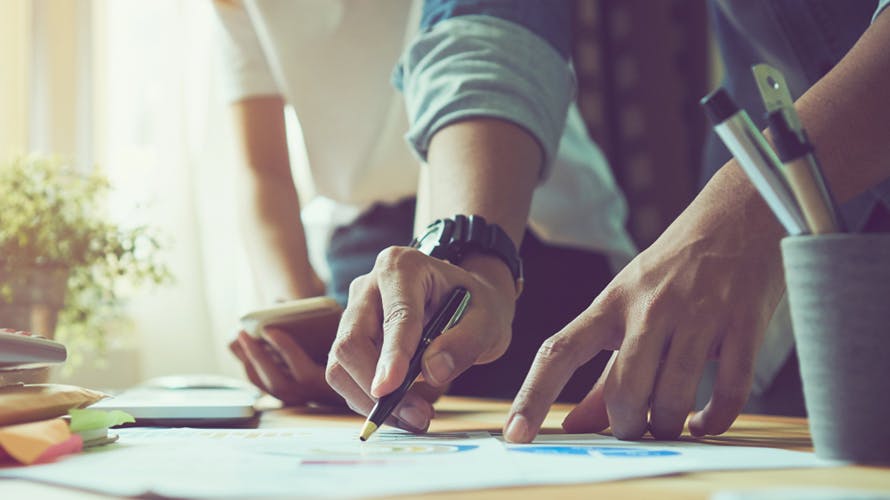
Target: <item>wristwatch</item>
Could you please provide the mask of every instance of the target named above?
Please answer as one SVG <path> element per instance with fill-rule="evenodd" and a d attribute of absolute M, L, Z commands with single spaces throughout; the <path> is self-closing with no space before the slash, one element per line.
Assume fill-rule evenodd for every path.
<path fill-rule="evenodd" d="M 522 290 L 524 282 L 522 261 L 515 245 L 503 229 L 496 224 L 488 224 L 482 216 L 474 215 L 457 215 L 451 218 L 438 219 L 426 227 L 423 233 L 412 240 L 410 246 L 426 254 L 458 265 L 467 256 L 474 253 L 480 253 L 497 257 L 505 263 L 513 276 L 518 297 Z"/>

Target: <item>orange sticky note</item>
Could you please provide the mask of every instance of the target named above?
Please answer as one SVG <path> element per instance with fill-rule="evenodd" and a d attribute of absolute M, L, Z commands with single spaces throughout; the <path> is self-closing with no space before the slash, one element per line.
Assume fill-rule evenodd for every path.
<path fill-rule="evenodd" d="M 61 419 L 54 419 L 2 427 L 0 427 L 0 445 L 6 453 L 19 462 L 25 464 L 31 464 L 39 461 L 49 461 L 63 454 L 80 451 L 83 442 L 79 437 L 70 433 L 67 423 Z"/>

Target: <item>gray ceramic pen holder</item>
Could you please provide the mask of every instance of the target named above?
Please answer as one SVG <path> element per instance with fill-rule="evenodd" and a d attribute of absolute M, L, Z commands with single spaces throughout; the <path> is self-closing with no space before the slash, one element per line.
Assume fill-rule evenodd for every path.
<path fill-rule="evenodd" d="M 833 234 L 784 238 L 781 245 L 792 321 L 810 427 L 816 453 L 819 457 L 856 462 L 890 462 L 890 234 Z"/>

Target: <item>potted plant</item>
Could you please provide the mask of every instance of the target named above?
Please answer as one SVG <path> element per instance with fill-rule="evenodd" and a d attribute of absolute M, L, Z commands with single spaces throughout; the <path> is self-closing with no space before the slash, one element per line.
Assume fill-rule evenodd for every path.
<path fill-rule="evenodd" d="M 160 244 L 156 233 L 147 226 L 124 227 L 110 220 L 104 206 L 110 186 L 106 178 L 97 170 L 86 172 L 78 170 L 59 157 L 35 154 L 15 157 L 0 166 L 0 327 L 26 330 L 64 342 L 69 350 L 69 360 L 76 366 L 87 353 L 104 354 L 110 322 L 119 318 L 123 287 L 142 284 L 162 284 L 171 280 L 171 274 L 159 257 Z"/>

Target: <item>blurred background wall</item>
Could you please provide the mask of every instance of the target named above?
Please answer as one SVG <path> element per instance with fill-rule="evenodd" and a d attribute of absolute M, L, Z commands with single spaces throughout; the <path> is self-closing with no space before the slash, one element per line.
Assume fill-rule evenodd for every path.
<path fill-rule="evenodd" d="M 627 197 L 630 211 L 628 228 L 641 250 L 649 245 L 685 207 L 696 193 L 705 127 L 704 116 L 697 101 L 713 86 L 713 79 L 705 0 L 576 0 L 574 60 L 579 84 L 578 100 L 592 136 L 603 147 L 619 184 Z"/>

